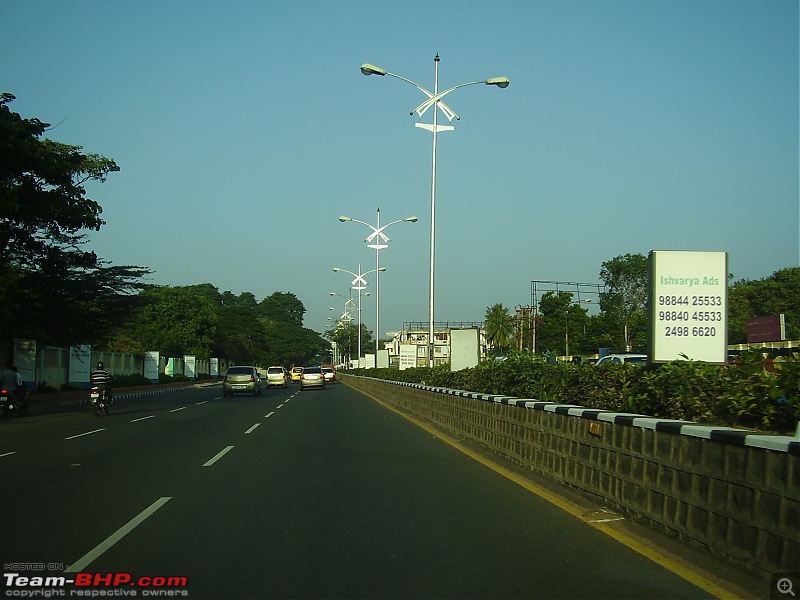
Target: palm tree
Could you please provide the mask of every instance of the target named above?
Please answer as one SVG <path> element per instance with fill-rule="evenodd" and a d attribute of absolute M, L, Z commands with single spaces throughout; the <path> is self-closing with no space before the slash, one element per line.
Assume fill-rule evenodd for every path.
<path fill-rule="evenodd" d="M 501 352 L 509 347 L 511 341 L 514 335 L 514 329 L 509 309 L 499 303 L 487 308 L 485 315 L 485 328 L 487 343 L 490 348 L 494 348 Z"/>

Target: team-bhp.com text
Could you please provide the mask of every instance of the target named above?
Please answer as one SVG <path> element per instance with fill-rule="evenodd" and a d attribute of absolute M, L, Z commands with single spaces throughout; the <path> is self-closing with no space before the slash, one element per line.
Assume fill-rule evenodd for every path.
<path fill-rule="evenodd" d="M 96 573 L 79 572 L 72 579 L 61 576 L 29 576 L 16 573 L 4 573 L 5 597 L 26 598 L 75 597 L 188 597 L 188 578 L 184 576 L 145 576 L 135 577 L 128 572 Z"/>

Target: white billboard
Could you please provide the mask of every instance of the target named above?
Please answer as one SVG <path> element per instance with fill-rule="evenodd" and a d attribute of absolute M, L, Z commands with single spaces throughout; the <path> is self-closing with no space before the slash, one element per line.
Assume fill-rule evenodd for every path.
<path fill-rule="evenodd" d="M 417 345 L 399 345 L 399 369 L 404 370 L 410 368 L 415 368 L 417 365 Z"/>
<path fill-rule="evenodd" d="M 159 371 L 160 353 L 157 351 L 148 351 L 144 353 L 144 377 L 156 383 L 159 381 Z"/>
<path fill-rule="evenodd" d="M 450 329 L 450 336 L 451 343 L 450 352 L 450 360 L 451 372 L 460 370 L 477 366 L 480 352 L 479 347 L 479 331 L 476 327 L 466 329 Z"/>
<path fill-rule="evenodd" d="M 69 383 L 76 385 L 88 385 L 92 369 L 91 360 L 91 346 L 85 345 L 70 346 L 69 369 L 69 374 L 68 379 Z"/>
<path fill-rule="evenodd" d="M 650 295 L 649 315 L 650 323 L 649 358 L 651 362 L 665 362 L 684 359 L 723 364 L 727 358 L 727 252 L 657 251 L 653 250 L 649 255 Z"/>

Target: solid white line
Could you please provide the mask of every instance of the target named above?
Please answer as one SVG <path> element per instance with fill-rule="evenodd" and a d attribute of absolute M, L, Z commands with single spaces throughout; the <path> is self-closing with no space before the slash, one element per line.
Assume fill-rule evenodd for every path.
<path fill-rule="evenodd" d="M 80 434 L 79 434 L 65 438 L 65 440 L 69 440 L 88 435 L 103 431 L 105 430 L 105 428 L 101 428 L 101 429 L 91 431 Z"/>
<path fill-rule="evenodd" d="M 155 415 L 151 415 L 147 416 L 131 420 L 132 423 L 135 422 L 141 421 L 155 417 Z"/>
<path fill-rule="evenodd" d="M 2 457 L 9 456 L 17 453 L 15 452 L 17 451 L 10 451 L 12 452 L 3 453 L 5 454 L 0 454 L 0 458 Z"/>
<path fill-rule="evenodd" d="M 176 412 L 186 409 L 185 405 L 184 407 L 182 407 L 170 410 L 169 412 L 173 413 Z"/>
<path fill-rule="evenodd" d="M 64 572 L 80 572 L 106 551 L 172 498 L 170 497 L 161 497 L 159 499 L 96 547 L 67 568 Z"/>
<path fill-rule="evenodd" d="M 221 451 L 211 459 L 201 466 L 207 467 L 211 466 L 218 460 L 233 448 L 235 446 L 228 446 Z"/>
<path fill-rule="evenodd" d="M 265 414 L 265 418 L 268 418 L 275 414 L 273 410 L 272 412 L 269 412 L 266 416 Z"/>
<path fill-rule="evenodd" d="M 246 431 L 245 430 L 245 435 L 250 433 L 256 429 L 260 424 L 261 423 L 256 423 L 250 428 Z"/>

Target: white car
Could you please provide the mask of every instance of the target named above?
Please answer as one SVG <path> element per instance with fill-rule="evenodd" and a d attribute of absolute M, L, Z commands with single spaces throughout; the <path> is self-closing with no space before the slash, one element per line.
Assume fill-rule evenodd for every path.
<path fill-rule="evenodd" d="M 621 364 L 625 363 L 635 365 L 644 365 L 648 364 L 648 357 L 644 354 L 609 354 L 599 359 L 595 364 L 595 366 L 599 366 L 611 364 Z"/>
<path fill-rule="evenodd" d="M 288 375 L 285 369 L 281 366 L 272 366 L 267 369 L 267 375 L 266 379 L 268 387 L 277 386 L 285 388 L 288 387 Z"/>

